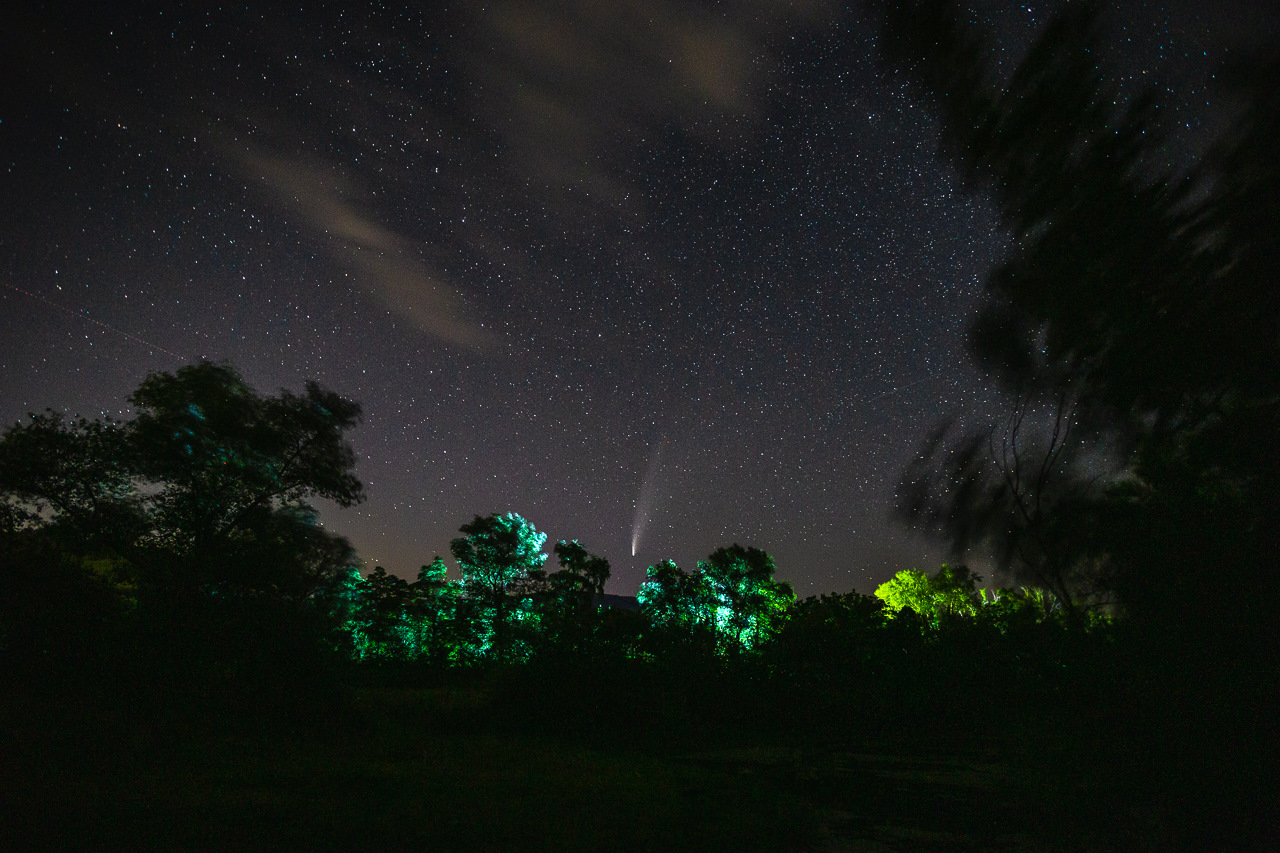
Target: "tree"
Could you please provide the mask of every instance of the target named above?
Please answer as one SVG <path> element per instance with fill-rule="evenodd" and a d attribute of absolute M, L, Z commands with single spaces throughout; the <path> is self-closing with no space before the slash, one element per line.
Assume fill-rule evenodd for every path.
<path fill-rule="evenodd" d="M 362 485 L 354 475 L 355 454 L 343 435 L 360 421 L 360 406 L 309 381 L 302 396 L 283 389 L 277 397 L 261 397 L 229 366 L 203 362 L 171 373 L 151 373 L 129 399 L 139 412 L 131 427 L 138 472 L 162 488 L 150 499 L 165 546 L 185 556 L 199 556 L 206 548 L 242 534 L 256 515 L 323 497 L 347 508 L 363 499 Z"/>
<path fill-rule="evenodd" d="M 882 21 L 882 43 L 889 57 L 907 68 L 942 120 L 943 146 L 968 183 L 990 195 L 1014 239 L 1013 251 L 987 278 L 988 301 L 973 329 L 972 350 L 1020 402 L 1072 399 L 1071 429 L 1096 451 L 1053 458 L 1055 486 L 1038 516 L 1017 521 L 1017 545 L 1004 553 L 1071 606 L 1073 588 L 1102 582 L 1118 590 L 1130 612 L 1152 624 L 1192 624 L 1209 617 L 1226 629 L 1263 620 L 1280 598 L 1274 559 L 1280 537 L 1280 380 L 1280 298 L 1274 284 L 1280 245 L 1274 223 L 1280 214 L 1280 168 L 1273 147 L 1280 121 L 1280 94 L 1259 82 L 1280 69 L 1273 60 L 1248 75 L 1241 118 L 1214 149 L 1180 173 L 1166 163 L 1154 89 L 1125 98 L 1103 81 L 1094 4 L 1071 5 L 1047 26 L 1007 81 L 1002 83 L 985 35 L 946 0 L 869 4 Z M 1011 516 L 1039 498 L 1031 479 L 1007 483 L 1008 459 L 951 483 L 953 500 L 919 501 L 920 489 L 908 488 L 907 511 L 918 519 L 939 520 L 956 549 L 1004 538 Z M 1252 618 L 1213 604 L 1202 593 L 1226 555 L 1248 589 Z M 1014 464 L 1034 472 L 1059 452 L 1051 438 Z M 934 443 L 937 456 L 984 445 L 982 433 Z M 948 489 L 945 464 L 924 463 L 916 472 Z M 1122 476 L 1095 476 L 1102 469 L 1118 463 Z M 953 524 L 957 510 L 970 517 Z"/>
<path fill-rule="evenodd" d="M 128 426 L 108 418 L 96 422 L 82 418 L 70 425 L 58 414 L 51 411 L 12 425 L 0 440 L 0 506 L 6 535 L 41 528 L 69 547 L 91 551 L 118 551 L 141 535 L 145 527 L 143 500 L 136 486 Z"/>
<path fill-rule="evenodd" d="M 465 536 L 453 539 L 450 548 L 459 565 L 463 592 L 477 608 L 476 618 L 491 635 L 491 643 L 482 643 L 502 658 L 512 653 L 512 632 L 517 606 L 523 599 L 531 599 L 545 579 L 543 566 L 548 556 L 540 551 L 547 537 L 517 513 L 477 517 L 459 529 Z"/>
<path fill-rule="evenodd" d="M 933 433 L 923 451 L 904 476 L 898 496 L 908 519 L 923 521 L 945 533 L 961 549 L 979 545 L 988 546 L 1001 568 L 1053 592 L 1074 614 L 1076 602 L 1096 599 L 1097 578 L 1083 572 L 1088 540 L 1069 523 L 1078 519 L 1072 509 L 1096 496 L 1101 475 L 1076 464 L 1085 446 L 1075 438 L 1073 406 L 1063 397 L 1051 406 L 1050 425 L 1041 435 L 1027 421 L 1034 407 L 1031 398 L 1024 396 L 1013 406 L 1003 424 L 992 426 L 985 434 L 975 431 L 965 439 L 953 435 L 949 422 Z"/>
<path fill-rule="evenodd" d="M 415 632 L 417 653 L 436 663 L 456 660 L 467 639 L 458 618 L 459 586 L 447 580 L 447 568 L 441 557 L 436 556 L 431 564 L 421 566 L 416 581 L 410 587 L 412 598 L 410 611 L 412 625 Z"/>
<path fill-rule="evenodd" d="M 982 605 L 983 599 L 977 588 L 982 579 L 964 566 L 949 566 L 944 564 L 932 578 L 919 570 L 912 569 L 902 570 L 875 590 L 875 596 L 883 601 L 893 612 L 908 608 L 925 619 L 930 626 L 938 628 L 941 620 L 949 616 L 973 616 Z"/>
<path fill-rule="evenodd" d="M 765 551 L 752 547 L 745 548 L 735 543 L 730 547 L 718 549 L 698 564 L 713 603 L 714 614 L 713 623 L 724 647 L 736 651 L 752 650 L 771 637 L 781 625 L 795 596 L 789 582 L 774 580 L 775 566 L 773 558 Z"/>
<path fill-rule="evenodd" d="M 376 566 L 360 585 L 360 602 L 356 648 L 359 657 L 373 657 L 395 659 L 411 659 L 416 657 L 417 649 L 409 616 L 412 597 L 409 585 L 404 579 L 386 572 L 382 566 Z"/>
<path fill-rule="evenodd" d="M 904 569 L 896 573 L 893 578 L 877 587 L 874 595 L 880 599 L 894 612 L 908 608 L 918 613 L 932 613 L 933 609 L 932 592 L 927 573 L 916 569 Z"/>
<path fill-rule="evenodd" d="M 562 569 L 547 576 L 545 590 L 542 594 L 542 627 L 551 639 L 565 647 L 579 647 L 587 645 L 595 620 L 594 601 L 603 591 L 610 574 L 608 559 L 590 554 L 577 540 L 567 541 L 561 540 L 553 548 Z"/>
<path fill-rule="evenodd" d="M 347 541 L 324 530 L 307 500 L 320 497 L 348 507 L 362 499 L 361 484 L 354 474 L 355 455 L 343 435 L 359 421 L 359 405 L 309 382 L 304 395 L 261 396 L 248 387 L 232 367 L 204 362 L 177 370 L 177 374 L 151 373 L 129 399 L 139 412 L 131 422 L 81 420 L 71 425 L 51 413 L 8 428 L 0 440 L 0 492 L 7 531 L 50 535 L 87 555 L 111 554 L 132 565 L 144 586 L 155 589 L 270 595 L 299 603 L 312 594 L 322 579 L 349 564 L 355 558 Z"/>
<path fill-rule="evenodd" d="M 885 601 L 878 597 L 849 592 L 842 594 L 826 594 L 795 601 L 788 609 L 788 617 L 775 642 L 770 647 L 770 656 L 794 674 L 805 672 L 817 673 L 824 679 L 834 670 L 843 677 L 864 676 L 866 667 L 880 645 L 887 617 Z"/>
<path fill-rule="evenodd" d="M 684 572 L 673 560 L 666 560 L 646 568 L 646 581 L 640 586 L 637 596 L 641 611 L 651 625 L 663 631 L 680 634 L 690 633 L 711 628 L 711 594 L 704 575 L 700 572 L 694 573 Z"/>
<path fill-rule="evenodd" d="M 780 628 L 794 595 L 790 584 L 773 579 L 775 567 L 772 557 L 762 550 L 734 545 L 714 551 L 693 573 L 686 573 L 670 560 L 648 567 L 646 580 L 638 594 L 641 610 L 652 625 L 665 633 L 693 637 L 705 631 L 714 637 L 718 646 L 725 651 L 750 651 L 772 636 Z"/>
<path fill-rule="evenodd" d="M 553 547 L 562 569 L 547 578 L 552 591 L 559 591 L 570 594 L 589 603 L 593 596 L 603 595 L 605 585 L 610 575 L 610 566 L 607 559 L 590 554 L 577 540 L 569 541 L 562 540 Z"/>

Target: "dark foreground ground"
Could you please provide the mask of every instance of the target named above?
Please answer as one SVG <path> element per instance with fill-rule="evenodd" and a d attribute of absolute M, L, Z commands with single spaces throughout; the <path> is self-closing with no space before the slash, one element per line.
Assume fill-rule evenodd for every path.
<path fill-rule="evenodd" d="M 1177 819 L 1131 775 L 1127 756 L 1076 762 L 1083 745 L 1075 734 L 1062 739 L 897 731 L 866 735 L 852 718 L 816 729 L 769 732 L 753 726 L 677 725 L 613 731 L 598 719 L 587 729 L 569 718 L 520 721 L 520 705 L 480 684 L 448 687 L 365 687 L 348 690 L 341 703 L 292 722 L 263 713 L 261 725 L 179 714 L 132 716 L 127 703 L 105 700 L 99 714 L 91 696 L 48 704 L 11 691 L 4 697 L 0 846 L 10 850 L 505 850 L 1084 851 L 1197 849 L 1180 836 Z"/>

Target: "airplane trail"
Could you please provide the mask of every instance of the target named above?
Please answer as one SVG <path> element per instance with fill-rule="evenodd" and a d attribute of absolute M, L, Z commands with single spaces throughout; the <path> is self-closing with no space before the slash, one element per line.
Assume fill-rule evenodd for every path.
<path fill-rule="evenodd" d="M 897 387 L 876 396 L 861 401 L 867 403 L 876 401 L 892 395 L 921 383 L 931 378 L 930 375 L 910 383 Z"/>
<path fill-rule="evenodd" d="M 52 301 L 38 294 L 25 290 L 7 282 L 0 282 L 4 287 L 39 301 L 55 309 L 70 315 L 87 321 L 126 338 L 134 342 L 159 351 L 179 360 L 186 361 L 184 357 L 172 351 L 130 333 L 117 328 L 94 318 L 82 310 L 78 311 L 67 308 Z"/>

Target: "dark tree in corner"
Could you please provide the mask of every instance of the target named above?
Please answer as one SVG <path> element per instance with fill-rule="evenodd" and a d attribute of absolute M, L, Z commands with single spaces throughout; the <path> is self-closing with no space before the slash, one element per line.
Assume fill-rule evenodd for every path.
<path fill-rule="evenodd" d="M 1069 410 L 1070 447 L 1057 434 L 1032 447 L 1020 414 L 1007 427 L 969 436 L 940 433 L 905 481 L 904 504 L 911 517 L 939 524 L 958 548 L 993 543 L 1011 566 L 1066 597 L 1103 586 L 1116 590 L 1131 616 L 1166 627 L 1209 622 L 1226 632 L 1265 623 L 1280 598 L 1275 561 L 1280 540 L 1280 290 L 1277 286 L 1280 208 L 1280 171 L 1274 142 L 1280 135 L 1280 93 L 1266 84 L 1280 69 L 1273 59 L 1242 76 L 1246 104 L 1236 125 L 1186 174 L 1165 166 L 1152 89 L 1126 101 L 1105 83 L 1099 65 L 1097 14 L 1092 4 L 1072 5 L 1047 26 L 1005 84 L 999 83 L 985 34 L 964 20 L 954 2 L 873 3 L 889 59 L 905 67 L 941 117 L 944 147 L 970 184 L 990 194 L 1014 239 L 1012 253 L 987 279 L 988 300 L 972 333 L 973 350 L 1015 396 L 1018 407 Z M 1239 596 L 1206 595 L 1228 565 Z"/>

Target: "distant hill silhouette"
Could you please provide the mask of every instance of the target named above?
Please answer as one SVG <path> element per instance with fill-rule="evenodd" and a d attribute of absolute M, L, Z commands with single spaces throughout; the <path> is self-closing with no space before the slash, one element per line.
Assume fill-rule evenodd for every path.
<path fill-rule="evenodd" d="M 639 606 L 638 599 L 634 596 L 629 596 L 609 594 L 598 594 L 593 597 L 593 604 L 597 607 L 635 611 L 639 611 Z"/>

